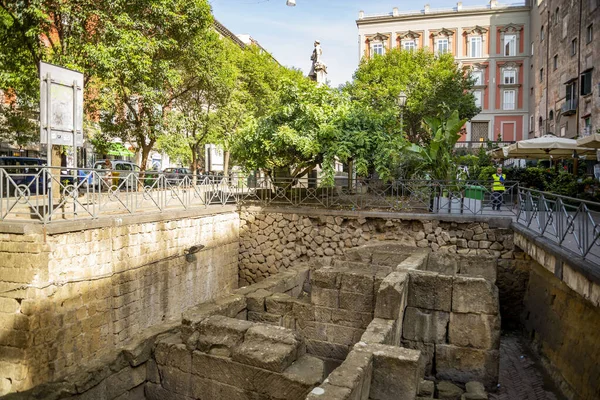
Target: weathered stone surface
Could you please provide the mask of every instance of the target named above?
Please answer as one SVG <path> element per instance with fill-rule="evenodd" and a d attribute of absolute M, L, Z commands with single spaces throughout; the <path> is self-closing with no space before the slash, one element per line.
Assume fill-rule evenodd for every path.
<path fill-rule="evenodd" d="M 349 399 L 368 399 L 369 397 L 373 368 L 373 358 L 372 354 L 365 352 L 352 351 L 348 356 L 341 366 L 336 369 L 327 377 L 328 383 L 335 386 L 344 387 L 350 389 L 351 393 Z"/>
<path fill-rule="evenodd" d="M 425 309 L 451 312 L 453 287 L 452 285 L 453 277 L 425 271 L 411 271 L 409 280 L 408 301 L 408 306 Z"/>
<path fill-rule="evenodd" d="M 432 399 L 435 391 L 435 385 L 433 381 L 427 380 L 421 380 L 419 387 L 419 391 L 418 395 L 425 398 L 429 398 Z"/>
<path fill-rule="evenodd" d="M 293 308 L 293 303 L 298 300 L 293 298 L 289 295 L 280 293 L 276 293 L 266 298 L 265 303 L 267 312 L 274 314 L 279 314 L 284 315 L 292 312 Z"/>
<path fill-rule="evenodd" d="M 452 400 L 460 400 L 461 395 L 465 392 L 462 389 L 455 385 L 451 382 L 446 381 L 442 381 L 437 383 L 438 395 L 439 399 Z"/>
<path fill-rule="evenodd" d="M 379 318 L 402 321 L 403 317 L 403 313 L 406 306 L 409 279 L 407 272 L 391 272 L 382 282 L 376 296 L 376 302 L 374 314 L 375 318 Z"/>
<path fill-rule="evenodd" d="M 495 386 L 498 378 L 499 360 L 499 354 L 498 350 L 485 350 L 453 346 L 440 344 L 436 346 L 436 362 L 437 378 L 444 379 L 464 383 L 475 380 L 482 382 L 487 388 L 491 388 Z"/>
<path fill-rule="evenodd" d="M 374 307 L 372 294 L 363 295 L 359 293 L 339 291 L 339 308 L 347 310 L 365 313 L 372 313 Z"/>
<path fill-rule="evenodd" d="M 272 292 L 264 289 L 260 289 L 246 295 L 247 308 L 249 311 L 262 312 L 266 311 L 265 302 L 266 298 L 272 295 Z"/>
<path fill-rule="evenodd" d="M 238 294 L 223 297 L 211 302 L 201 304 L 198 306 L 194 307 L 183 313 L 182 318 L 182 324 L 186 326 L 190 326 L 194 327 L 207 317 L 214 315 L 222 315 L 233 318 L 246 308 L 246 297 Z"/>
<path fill-rule="evenodd" d="M 332 308 L 336 308 L 340 307 L 340 294 L 339 290 L 335 289 L 330 289 L 319 287 L 313 287 L 311 293 L 311 303 L 317 306 Z"/>
<path fill-rule="evenodd" d="M 497 287 L 488 281 L 482 278 L 474 278 L 458 276 L 454 280 L 452 296 L 452 311 L 460 313 L 475 313 L 498 314 L 499 306 L 498 295 L 498 291 Z"/>
<path fill-rule="evenodd" d="M 310 278 L 313 287 L 319 287 L 329 289 L 339 289 L 341 285 L 341 281 L 339 278 L 339 270 L 329 267 L 323 267 L 312 271 Z"/>
<path fill-rule="evenodd" d="M 472 255 L 466 256 L 462 255 L 457 257 L 459 270 L 457 271 L 461 275 L 466 275 L 474 277 L 482 277 L 494 284 L 496 282 L 497 270 L 497 257 Z"/>
<path fill-rule="evenodd" d="M 352 393 L 350 389 L 344 387 L 334 386 L 329 383 L 325 383 L 320 386 L 315 388 L 310 392 L 306 398 L 306 400 L 348 400 Z"/>
<path fill-rule="evenodd" d="M 417 341 L 405 340 L 403 339 L 401 342 L 402 347 L 403 347 L 420 351 L 423 359 L 424 376 L 432 376 L 435 352 L 435 344 L 431 343 L 415 342 Z"/>
<path fill-rule="evenodd" d="M 360 341 L 369 344 L 385 344 L 390 345 L 394 344 L 395 328 L 395 324 L 397 323 L 401 324 L 401 321 L 395 322 L 394 320 L 378 318 L 374 318 L 368 326 L 361 338 Z"/>
<path fill-rule="evenodd" d="M 308 355 L 303 355 L 284 371 L 284 376 L 290 380 L 300 382 L 305 385 L 310 387 L 315 386 L 321 383 L 325 377 L 324 376 L 325 371 L 323 361 L 316 357 Z"/>
<path fill-rule="evenodd" d="M 480 382 L 474 381 L 470 381 L 472 382 L 467 382 L 465 386 L 467 393 L 486 393 L 484 385 Z"/>
<path fill-rule="evenodd" d="M 430 254 L 425 268 L 427 271 L 436 272 L 445 275 L 453 276 L 459 271 L 458 262 L 456 257 L 452 257 L 446 254 L 434 252 Z"/>
<path fill-rule="evenodd" d="M 145 386 L 145 395 L 148 400 L 192 400 L 192 397 L 185 396 L 166 390 L 161 385 L 152 383 L 147 383 Z"/>
<path fill-rule="evenodd" d="M 329 342 L 310 339 L 305 339 L 307 353 L 313 355 L 323 358 L 333 359 L 342 361 L 345 360 L 350 350 L 350 345 L 343 345 Z"/>
<path fill-rule="evenodd" d="M 357 351 L 364 351 L 373 353 L 373 376 L 371 381 L 370 398 L 374 400 L 389 400 L 393 399 L 404 400 L 411 400 L 415 398 L 417 394 L 420 381 L 423 375 L 421 355 L 419 351 L 399 347 L 383 345 L 368 345 L 363 343 L 359 343 L 353 348 Z M 404 379 L 397 379 L 400 375 Z"/>
<path fill-rule="evenodd" d="M 212 348 L 216 347 L 222 350 L 226 350 L 229 355 L 231 350 L 243 342 L 246 331 L 252 326 L 251 322 L 220 316 L 213 316 L 204 320 L 200 325 L 198 330 L 199 334 L 197 344 L 197 348 L 204 352 L 210 352 Z"/>
<path fill-rule="evenodd" d="M 449 343 L 456 346 L 465 347 L 471 347 L 483 349 L 498 349 L 500 342 L 500 335 L 501 331 L 499 315 L 479 314 L 471 314 L 451 313 L 450 317 L 449 332 Z"/>
<path fill-rule="evenodd" d="M 406 307 L 403 326 L 403 338 L 405 339 L 427 343 L 446 343 L 447 330 L 450 314 L 442 311 L 438 311 L 424 310 L 412 307 Z"/>
<path fill-rule="evenodd" d="M 340 291 L 353 292 L 365 295 L 373 295 L 373 274 L 369 271 L 349 271 L 340 273 L 340 278 L 341 280 Z"/>
<path fill-rule="evenodd" d="M 247 317 L 248 321 L 278 326 L 283 326 L 283 316 L 279 314 L 274 314 L 263 312 L 259 312 L 249 311 Z"/>

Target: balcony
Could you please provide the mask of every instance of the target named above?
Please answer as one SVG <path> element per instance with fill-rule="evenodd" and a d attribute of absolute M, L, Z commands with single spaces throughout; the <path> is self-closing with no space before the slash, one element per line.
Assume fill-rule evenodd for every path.
<path fill-rule="evenodd" d="M 577 99 L 571 99 L 566 101 L 565 102 L 561 107 L 561 114 L 565 116 L 569 116 L 575 114 L 577 110 Z"/>

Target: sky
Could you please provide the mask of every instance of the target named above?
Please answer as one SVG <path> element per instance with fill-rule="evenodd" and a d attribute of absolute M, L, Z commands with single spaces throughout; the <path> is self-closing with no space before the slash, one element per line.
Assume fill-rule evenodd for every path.
<path fill-rule="evenodd" d="M 328 77 L 333 88 L 352 79 L 352 75 L 358 65 L 359 58 L 358 49 L 358 31 L 356 25 L 359 11 L 363 10 L 366 15 L 390 13 L 395 6 L 401 11 L 421 10 L 427 1 L 432 8 L 450 8 L 455 6 L 457 1 L 441 0 L 423 0 L 419 2 L 403 0 L 296 0 L 297 5 L 293 7 L 286 6 L 286 0 L 210 0 L 215 18 L 235 34 L 248 34 L 256 40 L 283 65 L 298 68 L 307 74 L 311 65 L 310 57 L 312 53 L 314 40 L 320 40 L 323 51 L 323 60 L 328 68 Z M 487 0 L 463 0 L 463 6 L 488 4 Z"/>

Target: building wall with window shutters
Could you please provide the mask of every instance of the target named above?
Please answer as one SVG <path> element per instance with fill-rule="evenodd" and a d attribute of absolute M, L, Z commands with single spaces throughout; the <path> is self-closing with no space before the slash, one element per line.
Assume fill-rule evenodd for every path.
<path fill-rule="evenodd" d="M 452 54 L 468 73 L 475 70 L 480 76 L 480 80 L 473 90 L 482 111 L 473 118 L 473 122 L 479 122 L 476 138 L 472 137 L 471 123 L 467 123 L 467 135 L 462 137 L 462 141 L 481 140 L 481 126 L 488 126 L 487 139 L 496 140 L 497 136 L 496 131 L 501 129 L 500 125 L 496 126 L 496 122 L 507 122 L 503 119 L 497 121 L 496 116 L 507 117 L 517 131 L 513 135 L 517 140 L 527 137 L 528 129 L 527 125 L 529 100 L 529 76 L 526 72 L 529 68 L 529 18 L 530 8 L 526 6 L 488 6 L 479 8 L 471 7 L 463 9 L 459 7 L 447 10 L 424 10 L 418 13 L 398 11 L 388 15 L 372 16 L 362 14 L 357 22 L 360 46 L 359 53 L 361 57 L 373 57 L 371 44 L 374 38 L 379 35 L 388 38 L 386 42 L 392 43 L 394 48 L 405 50 L 427 48 L 435 53 L 446 51 Z M 514 81 L 506 85 L 500 79 L 500 66 L 509 62 L 514 63 L 515 72 Z M 514 94 L 513 109 L 505 110 L 502 103 L 504 90 L 512 90 Z M 513 41 L 508 44 L 508 56 L 504 40 L 505 36 Z"/>

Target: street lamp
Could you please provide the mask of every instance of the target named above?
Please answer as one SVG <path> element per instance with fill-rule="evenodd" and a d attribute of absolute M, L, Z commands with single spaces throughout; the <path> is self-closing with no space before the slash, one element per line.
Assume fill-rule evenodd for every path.
<path fill-rule="evenodd" d="M 400 106 L 401 116 L 401 131 L 403 128 L 403 114 L 406 103 L 407 97 L 406 93 L 403 91 L 401 91 L 398 96 L 397 101 L 399 108 Z"/>

